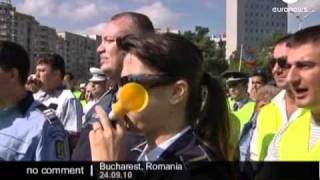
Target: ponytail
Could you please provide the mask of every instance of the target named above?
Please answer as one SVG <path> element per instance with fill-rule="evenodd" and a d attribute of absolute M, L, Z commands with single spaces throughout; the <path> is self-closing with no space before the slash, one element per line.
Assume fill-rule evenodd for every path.
<path fill-rule="evenodd" d="M 227 103 L 225 95 L 224 90 L 220 83 L 216 78 L 212 78 L 208 73 L 204 73 L 202 79 L 202 86 L 204 86 L 204 92 L 202 92 L 204 102 L 203 102 L 199 118 L 197 123 L 196 130 L 198 134 L 208 145 L 212 147 L 222 156 L 222 160 L 232 160 L 234 151 L 232 146 L 230 146 L 230 123 Z"/>

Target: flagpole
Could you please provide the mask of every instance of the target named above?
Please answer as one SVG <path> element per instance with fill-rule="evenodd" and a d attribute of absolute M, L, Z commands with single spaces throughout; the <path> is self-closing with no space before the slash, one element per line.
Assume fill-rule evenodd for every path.
<path fill-rule="evenodd" d="M 242 58 L 243 48 L 243 44 L 241 44 L 240 50 L 240 54 L 239 67 L 239 72 L 241 72 Z"/>

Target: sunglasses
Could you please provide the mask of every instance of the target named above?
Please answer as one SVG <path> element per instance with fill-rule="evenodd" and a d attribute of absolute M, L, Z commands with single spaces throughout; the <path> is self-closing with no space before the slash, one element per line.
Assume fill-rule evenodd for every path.
<path fill-rule="evenodd" d="M 154 87 L 163 85 L 167 85 L 172 83 L 178 80 L 178 78 L 169 76 L 164 74 L 137 74 L 135 75 L 130 75 L 122 77 L 121 78 L 119 84 L 119 86 L 122 86 L 128 83 L 133 82 L 137 83 L 143 86 L 148 89 L 154 88 Z"/>
<path fill-rule="evenodd" d="M 275 64 L 278 64 L 279 67 L 284 69 L 288 69 L 289 67 L 287 62 L 287 58 L 285 57 L 282 57 L 278 58 L 272 58 L 270 62 L 271 69 L 272 68 L 276 67 L 275 66 Z"/>

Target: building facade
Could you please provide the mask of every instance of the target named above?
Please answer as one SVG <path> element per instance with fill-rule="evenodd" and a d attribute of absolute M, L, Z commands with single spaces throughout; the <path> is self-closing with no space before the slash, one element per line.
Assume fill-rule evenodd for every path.
<path fill-rule="evenodd" d="M 57 33 L 55 28 L 53 28 L 40 24 L 33 16 L 21 13 L 16 11 L 15 7 L 12 6 L 10 0 L 0 0 L 0 40 L 5 40 L 15 42 L 24 47 L 29 54 L 31 62 L 31 72 L 35 72 L 35 65 L 38 58 L 44 54 L 53 53 L 57 53 L 64 57 L 66 65 L 66 70 L 74 74 L 75 78 L 82 80 L 85 80 L 89 78 L 89 69 L 92 65 L 98 67 L 99 63 L 99 57 L 96 52 L 97 47 L 101 41 L 101 37 L 95 35 L 94 37 L 84 36 L 68 32 Z"/>
<path fill-rule="evenodd" d="M 68 32 L 58 32 L 58 39 L 56 49 L 58 54 L 60 54 L 65 60 L 66 65 L 66 69 L 74 75 L 77 79 L 84 80 L 90 78 L 89 68 L 94 66 L 99 68 L 99 58 L 96 52 L 97 45 L 99 40 L 91 38 L 88 35 L 87 37 L 80 35 Z"/>
<path fill-rule="evenodd" d="M 12 42 L 13 38 L 12 36 L 13 32 L 13 24 L 14 26 L 13 20 L 15 8 L 11 6 L 10 0 L 5 0 L 7 1 L 1 0 L 0 1 L 0 40 L 5 40 L 9 41 L 10 39 Z"/>
<path fill-rule="evenodd" d="M 280 33 L 284 34 L 287 33 L 288 20 L 287 13 L 272 12 L 273 7 L 287 7 L 287 4 L 279 0 L 227 0 L 226 13 L 226 58 L 228 59 L 233 52 L 243 46 L 243 49 L 249 52 L 256 52 L 261 46 L 266 37 L 275 33 Z"/>

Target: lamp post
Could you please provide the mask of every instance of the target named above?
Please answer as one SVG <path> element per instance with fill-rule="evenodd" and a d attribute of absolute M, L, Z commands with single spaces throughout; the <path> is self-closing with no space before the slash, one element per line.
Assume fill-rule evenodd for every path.
<path fill-rule="evenodd" d="M 302 15 L 298 15 L 298 14 L 291 10 L 289 12 L 294 15 L 296 19 L 297 19 L 299 23 L 298 30 L 301 30 L 303 28 L 303 24 L 304 20 L 312 14 L 316 12 L 317 11 L 313 10 L 309 12 L 303 16 Z"/>

